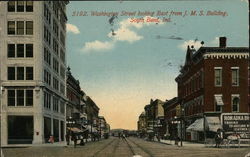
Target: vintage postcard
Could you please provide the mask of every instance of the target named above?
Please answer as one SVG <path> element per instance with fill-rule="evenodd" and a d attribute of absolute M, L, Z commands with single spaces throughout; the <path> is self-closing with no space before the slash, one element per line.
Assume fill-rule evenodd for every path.
<path fill-rule="evenodd" d="M 227 157 L 250 157 L 250 80 L 249 57 L 249 0 L 165 0 L 155 1 L 151 0 L 71 1 L 21 1 L 0 1 L 0 157 L 7 157 L 170 157 L 214 157 L 218 156 Z"/>

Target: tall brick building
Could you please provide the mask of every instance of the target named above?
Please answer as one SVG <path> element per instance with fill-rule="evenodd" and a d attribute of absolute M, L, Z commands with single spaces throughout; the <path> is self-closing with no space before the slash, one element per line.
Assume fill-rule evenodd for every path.
<path fill-rule="evenodd" d="M 207 117 L 211 117 L 206 119 L 209 124 L 209 118 L 212 123 L 217 123 L 217 126 L 213 126 L 214 130 L 208 130 L 212 132 L 216 132 L 216 129 L 220 127 L 220 117 L 221 113 L 250 113 L 249 94 L 249 48 L 245 47 L 227 47 L 226 42 L 226 37 L 221 37 L 219 47 L 202 47 L 197 51 L 193 48 L 188 47 L 187 49 L 185 65 L 181 68 L 179 76 L 175 79 L 178 84 L 178 100 L 183 109 L 185 119 L 184 124 L 187 132 L 185 134 L 186 139 L 198 141 L 204 141 L 204 124 L 202 118 Z M 197 123 L 196 128 L 193 122 Z"/>

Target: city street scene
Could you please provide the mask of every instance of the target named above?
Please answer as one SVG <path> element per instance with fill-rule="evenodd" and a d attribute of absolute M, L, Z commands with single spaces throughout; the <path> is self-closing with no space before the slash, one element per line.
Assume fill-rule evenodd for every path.
<path fill-rule="evenodd" d="M 250 79 L 249 56 L 249 0 L 189 0 L 175 1 L 171 0 L 155 1 L 132 1 L 114 0 L 112 1 L 0 1 L 0 8 L 0 157 L 137 157 L 250 157 Z"/>

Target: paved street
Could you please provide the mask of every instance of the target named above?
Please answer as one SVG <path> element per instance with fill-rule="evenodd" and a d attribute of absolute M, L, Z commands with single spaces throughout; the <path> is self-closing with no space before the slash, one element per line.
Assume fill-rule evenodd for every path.
<path fill-rule="evenodd" d="M 67 147 L 51 146 L 33 147 L 23 148 L 5 148 L 3 151 L 5 157 L 51 157 L 84 157 L 132 157 L 138 155 L 145 157 L 198 157 L 233 157 L 243 157 L 250 152 L 249 148 L 229 148 L 231 149 L 223 148 L 206 148 L 184 147 L 179 147 L 155 142 L 151 142 L 145 141 L 141 139 L 131 137 L 126 140 L 120 139 L 116 137 L 111 137 L 111 138 L 97 142 L 92 142 L 88 143 L 84 146 L 78 146 L 75 148 L 71 146 Z"/>

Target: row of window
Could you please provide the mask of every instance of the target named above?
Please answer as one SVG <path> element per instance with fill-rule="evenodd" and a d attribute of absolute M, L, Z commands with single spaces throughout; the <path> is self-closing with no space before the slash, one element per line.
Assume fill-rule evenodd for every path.
<path fill-rule="evenodd" d="M 49 30 L 49 28 L 48 30 L 46 26 L 44 26 L 44 39 L 48 44 L 49 46 L 51 43 L 51 34 Z"/>
<path fill-rule="evenodd" d="M 33 35 L 33 21 L 8 21 L 8 35 Z"/>
<path fill-rule="evenodd" d="M 62 66 L 60 66 L 60 76 L 61 76 L 64 81 L 65 79 L 65 68 Z"/>
<path fill-rule="evenodd" d="M 51 54 L 47 48 L 45 46 L 44 48 L 44 58 L 45 62 L 49 65 L 51 65 Z"/>
<path fill-rule="evenodd" d="M 198 90 L 202 88 L 203 80 L 203 73 L 201 72 L 199 72 L 198 75 L 197 75 L 188 81 L 184 83 L 184 89 L 183 93 L 184 91 L 184 96 L 185 96 L 189 95 Z"/>
<path fill-rule="evenodd" d="M 58 75 L 59 71 L 59 63 L 56 58 L 53 58 L 53 69 Z"/>
<path fill-rule="evenodd" d="M 59 106 L 59 99 L 57 97 L 53 97 L 53 111 L 58 112 Z"/>
<path fill-rule="evenodd" d="M 58 43 L 54 37 L 53 40 L 53 46 L 52 44 L 54 52 L 57 56 L 58 54 Z"/>
<path fill-rule="evenodd" d="M 46 63 L 50 66 L 51 64 L 51 54 L 47 48 L 45 46 L 44 48 L 44 59 Z M 59 73 L 59 63 L 56 58 L 53 58 L 53 69 L 58 75 Z M 65 79 L 65 69 L 61 64 L 60 69 L 60 75 L 63 80 Z"/>
<path fill-rule="evenodd" d="M 46 84 L 51 85 L 51 77 L 52 77 L 50 73 L 46 70 L 44 70 L 44 80 Z M 53 77 L 52 83 L 52 87 L 56 90 L 59 91 L 59 80 L 55 77 Z M 60 91 L 64 96 L 65 92 L 65 87 L 63 83 L 60 83 Z"/>
<path fill-rule="evenodd" d="M 56 18 L 59 19 L 59 15 L 58 6 L 59 1 L 54 1 L 53 4 L 53 10 Z"/>
<path fill-rule="evenodd" d="M 8 4 L 8 12 L 33 12 L 33 1 L 9 1 Z"/>
<path fill-rule="evenodd" d="M 47 64 L 48 62 L 48 65 L 51 65 L 51 54 L 49 50 L 49 48 L 48 50 L 45 46 L 44 49 L 44 59 Z M 65 53 L 61 48 L 60 54 L 60 58 L 63 63 L 65 63 Z"/>
<path fill-rule="evenodd" d="M 59 27 L 55 19 L 53 21 L 53 30 L 56 35 L 56 37 L 59 37 Z"/>
<path fill-rule="evenodd" d="M 56 18 L 59 19 L 59 8 L 60 10 L 59 6 L 61 6 L 62 7 L 60 11 L 60 21 L 61 25 L 64 30 L 66 29 L 66 25 L 64 24 L 66 24 L 66 20 L 67 20 L 65 16 L 66 16 L 64 12 L 65 8 L 65 4 L 60 5 L 57 3 L 61 3 L 58 1 L 54 1 L 53 4 L 53 8 L 52 8 Z"/>
<path fill-rule="evenodd" d="M 8 58 L 32 58 L 33 56 L 33 44 L 8 44 L 8 55 L 7 53 Z"/>
<path fill-rule="evenodd" d="M 65 112 L 65 103 L 64 103 L 61 101 L 58 100 L 60 99 L 59 98 L 54 96 L 54 97 L 48 92 L 44 92 L 44 108 L 49 110 L 51 109 L 51 105 L 53 104 L 53 108 L 52 106 L 53 111 L 58 112 L 59 112 L 59 101 L 60 102 L 60 113 L 64 114 Z"/>
<path fill-rule="evenodd" d="M 232 109 L 230 110 L 233 112 L 239 112 L 239 109 L 240 99 L 239 95 L 232 95 L 231 98 Z M 215 97 L 215 101 L 214 99 L 215 105 L 215 111 L 220 112 L 224 111 L 223 110 L 223 108 L 224 104 L 219 103 L 217 99 L 216 101 L 216 98 L 218 95 L 216 96 Z M 220 97 L 222 101 L 223 99 L 222 95 L 219 95 Z"/>
<path fill-rule="evenodd" d="M 231 85 L 234 86 L 239 86 L 239 67 L 232 67 L 231 70 Z M 216 86 L 222 86 L 222 67 L 215 67 L 214 72 L 215 87 Z"/>
<path fill-rule="evenodd" d="M 7 97 L 8 103 L 7 101 L 8 106 L 33 106 L 33 90 L 23 89 L 9 89 L 7 92 Z"/>
<path fill-rule="evenodd" d="M 64 95 L 65 95 L 65 87 L 63 83 L 60 83 L 60 93 Z"/>
<path fill-rule="evenodd" d="M 65 37 L 62 31 L 60 33 L 60 42 L 61 42 L 64 47 L 65 45 Z"/>
<path fill-rule="evenodd" d="M 50 109 L 51 107 L 51 94 L 47 92 L 44 92 L 44 106 L 45 108 Z"/>
<path fill-rule="evenodd" d="M 67 20 L 65 16 L 67 16 L 63 13 L 61 13 L 60 16 L 60 22 L 63 29 L 64 30 L 66 30 L 66 22 Z"/>
<path fill-rule="evenodd" d="M 51 74 L 46 70 L 44 70 L 44 79 L 45 83 L 48 83 L 46 84 L 51 85 Z"/>
<path fill-rule="evenodd" d="M 61 49 L 60 52 L 60 58 L 63 62 L 64 64 L 65 62 L 65 53 L 63 49 Z"/>
<path fill-rule="evenodd" d="M 198 98 L 197 98 L 187 103 L 186 102 L 185 109 L 185 115 L 191 115 L 199 113 L 202 113 L 204 109 L 204 99 L 200 97 Z"/>
<path fill-rule="evenodd" d="M 58 91 L 59 89 L 59 82 L 57 78 L 53 77 L 53 88 Z"/>
<path fill-rule="evenodd" d="M 7 71 L 8 75 L 7 73 L 8 80 L 33 80 L 33 67 L 18 67 L 12 66 L 14 67 L 9 67 L 8 66 Z"/>
<path fill-rule="evenodd" d="M 50 13 L 49 9 L 45 3 L 44 5 L 44 16 L 48 23 L 51 24 L 51 11 Z"/>
<path fill-rule="evenodd" d="M 44 6 L 44 17 L 50 26 L 51 22 L 51 13 L 49 9 L 45 3 Z M 56 19 L 53 19 L 53 31 L 56 35 L 56 37 L 59 37 L 59 27 L 56 21 Z M 62 31 L 60 31 L 60 40 L 63 46 L 65 46 L 65 37 Z M 60 20 L 61 24 L 63 29 L 65 30 L 65 26 L 66 20 Z M 63 18 L 63 16 L 60 17 Z"/>

